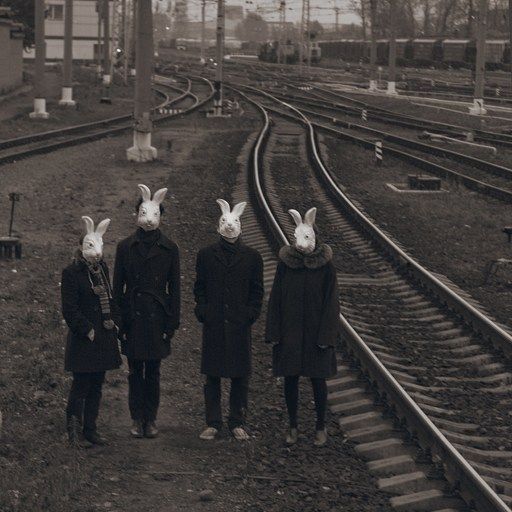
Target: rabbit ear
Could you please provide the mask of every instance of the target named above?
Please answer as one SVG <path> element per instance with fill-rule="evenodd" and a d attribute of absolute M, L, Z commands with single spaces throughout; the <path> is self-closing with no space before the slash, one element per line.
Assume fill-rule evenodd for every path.
<path fill-rule="evenodd" d="M 144 202 L 152 200 L 151 199 L 151 194 L 150 190 L 146 185 L 142 184 L 138 184 L 138 188 L 140 189 L 142 198 Z"/>
<path fill-rule="evenodd" d="M 289 209 L 288 212 L 291 215 L 294 220 L 297 227 L 301 225 L 302 223 L 302 218 L 300 214 L 297 210 L 293 209 Z"/>
<path fill-rule="evenodd" d="M 314 226 L 316 217 L 317 209 L 318 208 L 314 207 L 312 208 L 306 212 L 305 217 L 305 223 L 310 226 L 312 227 Z"/>
<path fill-rule="evenodd" d="M 102 237 L 105 233 L 111 221 L 108 217 L 100 222 L 96 228 L 96 233 Z"/>
<path fill-rule="evenodd" d="M 86 234 L 88 235 L 94 233 L 94 223 L 92 219 L 90 217 L 86 216 L 83 216 L 81 217 L 84 222 L 86 229 Z"/>
<path fill-rule="evenodd" d="M 217 201 L 216 201 L 219 205 L 223 215 L 228 214 L 229 214 L 231 210 L 230 211 L 230 206 L 228 202 L 222 199 L 217 199 Z"/>
<path fill-rule="evenodd" d="M 163 188 L 156 191 L 153 197 L 153 201 L 157 203 L 157 204 L 161 204 L 163 201 L 165 197 L 168 190 L 167 188 Z"/>
<path fill-rule="evenodd" d="M 247 202 L 240 202 L 234 206 L 232 213 L 237 217 L 240 217 L 243 213 L 247 204 Z"/>

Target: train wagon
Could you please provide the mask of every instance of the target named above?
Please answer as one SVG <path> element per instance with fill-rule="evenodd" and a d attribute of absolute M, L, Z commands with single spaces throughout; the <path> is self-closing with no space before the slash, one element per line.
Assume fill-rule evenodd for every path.
<path fill-rule="evenodd" d="M 413 39 L 412 43 L 413 51 L 413 58 L 416 64 L 421 65 L 430 65 L 436 62 L 442 61 L 442 40 L 434 38 L 423 38 L 419 39 Z"/>
<path fill-rule="evenodd" d="M 446 39 L 442 41 L 443 53 L 443 58 L 442 60 L 444 64 L 453 66 L 462 67 L 475 62 L 476 48 L 475 41 L 470 39 Z"/>
<path fill-rule="evenodd" d="M 396 55 L 397 59 L 401 59 L 404 61 L 413 59 L 413 52 L 412 39 L 402 38 L 396 40 Z"/>
<path fill-rule="evenodd" d="M 490 69 L 501 69 L 504 63 L 508 62 L 510 50 L 510 44 L 508 40 L 503 39 L 501 40 L 486 40 L 485 53 L 486 66 Z"/>
<path fill-rule="evenodd" d="M 378 39 L 377 42 L 377 62 L 378 64 L 387 65 L 389 57 L 389 39 Z"/>

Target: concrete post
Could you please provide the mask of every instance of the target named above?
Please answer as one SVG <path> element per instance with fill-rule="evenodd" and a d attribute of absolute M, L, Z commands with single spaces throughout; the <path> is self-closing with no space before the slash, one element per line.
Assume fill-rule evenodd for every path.
<path fill-rule="evenodd" d="M 122 0 L 122 16 L 123 38 L 123 82 L 125 86 L 128 82 L 128 63 L 129 41 L 128 19 L 127 8 L 127 0 Z"/>
<path fill-rule="evenodd" d="M 206 0 L 202 0 L 201 5 L 201 41 L 200 58 L 200 62 L 201 64 L 205 64 L 206 60 L 205 55 L 205 10 Z"/>
<path fill-rule="evenodd" d="M 72 97 L 72 80 L 73 42 L 73 0 L 66 0 L 65 5 L 65 16 L 64 39 L 63 71 L 62 97 L 58 105 L 65 106 L 74 106 L 75 102 Z"/>
<path fill-rule="evenodd" d="M 137 0 L 132 0 L 132 26 L 130 52 L 130 61 L 131 63 L 130 74 L 132 77 L 136 76 L 136 52 L 137 26 L 136 28 L 137 20 Z"/>
<path fill-rule="evenodd" d="M 34 95 L 34 111 L 28 115 L 33 119 L 47 119 L 50 113 L 46 112 L 45 85 L 45 64 L 46 52 L 44 18 L 44 0 L 35 0 L 35 72 Z"/>
<path fill-rule="evenodd" d="M 218 0 L 217 4 L 218 8 L 217 15 L 217 29 L 216 34 L 217 38 L 216 45 L 216 58 L 217 62 L 216 75 L 214 86 L 215 90 L 213 116 L 222 116 L 223 91 L 222 87 L 223 75 L 224 38 L 225 11 L 224 0 Z"/>
<path fill-rule="evenodd" d="M 136 35 L 136 73 L 135 96 L 135 122 L 133 138 L 133 146 L 127 150 L 127 160 L 139 162 L 146 162 L 154 160 L 157 156 L 157 149 L 151 146 L 151 137 L 152 127 L 151 112 L 152 102 L 151 79 L 153 71 L 153 38 L 152 5 L 151 0 L 137 0 Z"/>
<path fill-rule="evenodd" d="M 110 0 L 102 0 L 103 35 L 103 81 L 102 79 L 103 87 L 102 96 L 100 100 L 101 103 L 111 103 L 110 92 L 111 77 L 110 70 L 111 67 L 110 62 L 110 54 L 111 50 L 110 39 Z"/>
<path fill-rule="evenodd" d="M 376 26 L 377 12 L 377 0 L 370 0 L 371 29 L 371 38 L 370 61 L 370 69 L 369 90 L 373 92 L 378 91 L 377 70 L 377 44 L 376 40 L 377 34 Z"/>
<path fill-rule="evenodd" d="M 473 105 L 469 110 L 470 114 L 477 115 L 485 115 L 487 112 L 484 106 L 484 92 L 485 70 L 485 48 L 487 19 L 487 0 L 479 0 L 479 7 L 477 33 L 477 50 L 475 68 L 476 77 L 475 78 L 474 101 Z"/>
<path fill-rule="evenodd" d="M 390 0 L 390 35 L 389 46 L 388 69 L 388 75 L 387 94 L 393 95 L 397 94 L 396 89 L 396 31 L 397 14 L 396 9 L 396 0 Z"/>

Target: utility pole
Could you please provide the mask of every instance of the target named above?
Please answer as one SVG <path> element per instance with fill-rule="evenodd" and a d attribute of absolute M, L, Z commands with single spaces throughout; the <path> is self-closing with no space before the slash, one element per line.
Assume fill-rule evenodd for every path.
<path fill-rule="evenodd" d="M 151 144 L 152 125 L 151 114 L 152 101 L 151 80 L 153 69 L 153 34 L 152 11 L 152 0 L 137 0 L 136 38 L 136 72 L 135 95 L 135 120 L 133 144 L 127 151 L 127 160 L 139 162 L 148 162 L 157 158 L 157 150 Z"/>
<path fill-rule="evenodd" d="M 216 58 L 217 62 L 216 77 L 214 84 L 214 105 L 213 116 L 222 116 L 222 109 L 223 93 L 222 89 L 223 71 L 224 36 L 225 16 L 225 9 L 224 0 L 218 0 L 217 25 L 217 37 Z"/>
<path fill-rule="evenodd" d="M 377 0 L 370 0 L 371 34 L 370 64 L 370 72 L 369 87 L 369 91 L 374 92 L 378 90 L 377 73 L 377 48 L 376 35 L 377 31 L 376 29 L 377 7 Z"/>
<path fill-rule="evenodd" d="M 307 63 L 308 71 L 310 74 L 311 60 L 311 44 L 310 21 L 310 0 L 305 0 L 306 4 L 306 27 L 307 47 L 306 45 L 307 53 Z"/>
<path fill-rule="evenodd" d="M 388 68 L 388 75 L 387 94 L 393 95 L 397 94 L 396 91 L 396 34 L 397 30 L 396 21 L 397 14 L 396 5 L 396 0 L 390 0 L 390 34 L 389 45 Z"/>
<path fill-rule="evenodd" d="M 509 39 L 510 43 L 509 52 L 509 63 L 511 67 L 511 88 L 512 86 L 512 0 L 509 0 L 508 7 L 508 11 L 509 33 Z"/>
<path fill-rule="evenodd" d="M 306 0 L 302 0 L 302 11 L 300 28 L 299 49 L 299 73 L 302 77 L 303 72 L 304 50 L 304 34 L 306 22 Z"/>
<path fill-rule="evenodd" d="M 283 48 L 285 37 L 284 38 L 285 30 L 285 22 L 286 8 L 286 4 L 285 0 L 281 0 L 279 7 L 279 31 L 278 44 L 277 63 L 279 64 L 283 63 L 284 56 L 283 52 Z"/>
<path fill-rule="evenodd" d="M 136 76 L 136 50 L 137 30 L 136 25 L 137 27 L 137 4 L 138 0 L 132 0 L 132 33 L 130 49 L 130 57 L 131 65 L 130 76 Z"/>
<path fill-rule="evenodd" d="M 338 35 L 339 33 L 339 20 L 340 8 L 338 7 L 334 7 L 335 15 L 335 34 Z"/>
<path fill-rule="evenodd" d="M 63 72 L 62 95 L 58 105 L 65 106 L 74 106 L 75 102 L 72 97 L 72 80 L 73 40 L 73 0 L 66 0 L 65 3 L 64 50 L 63 61 Z"/>
<path fill-rule="evenodd" d="M 110 92 L 111 77 L 110 72 L 110 11 L 109 0 L 102 0 L 102 9 L 103 31 L 103 87 L 102 96 L 100 100 L 101 103 L 111 103 Z"/>
<path fill-rule="evenodd" d="M 201 5 L 201 44 L 200 63 L 204 65 L 206 61 L 205 54 L 205 16 L 206 0 L 202 0 Z"/>
<path fill-rule="evenodd" d="M 122 15 L 123 37 L 123 82 L 126 86 L 128 82 L 128 63 L 129 41 L 129 30 L 128 21 L 127 4 L 128 0 L 122 0 Z"/>
<path fill-rule="evenodd" d="M 488 0 L 479 0 L 478 20 L 477 31 L 477 49 L 475 67 L 475 84 L 473 105 L 469 110 L 470 114 L 477 115 L 485 115 L 487 112 L 484 106 L 484 91 L 485 69 L 485 48 L 486 38 L 487 16 L 487 4 Z"/>
<path fill-rule="evenodd" d="M 34 95 L 34 111 L 29 114 L 29 117 L 33 119 L 47 119 L 50 114 L 46 112 L 45 85 L 45 62 L 46 54 L 45 31 L 45 17 L 44 13 L 45 7 L 44 0 L 35 0 L 35 72 Z"/>
<path fill-rule="evenodd" d="M 96 0 L 96 9 L 98 18 L 97 19 L 98 22 L 97 27 L 97 73 L 98 79 L 102 80 L 102 9 L 103 11 L 102 2 L 104 0 Z"/>

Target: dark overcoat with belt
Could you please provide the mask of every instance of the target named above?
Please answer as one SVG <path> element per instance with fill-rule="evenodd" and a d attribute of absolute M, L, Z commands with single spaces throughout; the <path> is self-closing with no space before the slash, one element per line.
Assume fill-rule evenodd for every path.
<path fill-rule="evenodd" d="M 69 329 L 67 339 L 65 354 L 65 369 L 72 372 L 85 373 L 100 372 L 118 368 L 122 363 L 118 348 L 117 329 L 106 329 L 103 324 L 103 318 L 99 296 L 94 293 L 86 263 L 81 259 L 77 258 L 74 262 L 65 268 L 62 273 L 61 284 L 62 312 Z M 110 308 L 111 318 L 117 326 L 120 322 L 119 311 L 114 301 L 110 299 Z M 108 268 L 105 263 L 101 262 L 102 269 L 108 282 L 109 278 Z M 93 328 L 95 332 L 95 336 L 92 342 L 87 335 Z"/>
<path fill-rule="evenodd" d="M 143 360 L 160 360 L 170 355 L 170 339 L 179 326 L 180 316 L 180 268 L 178 246 L 159 231 L 155 242 L 147 252 L 142 246 L 141 231 L 137 230 L 133 235 L 121 241 L 117 247 L 113 284 L 114 296 L 120 308 L 122 316 L 122 353 L 130 359 Z"/>
<path fill-rule="evenodd" d="M 327 378 L 336 374 L 335 346 L 340 332 L 339 310 L 336 271 L 332 263 L 332 251 L 328 245 L 321 244 L 311 255 L 304 255 L 291 246 L 282 247 L 268 306 L 266 332 L 266 341 L 273 344 L 273 370 L 275 376 L 305 376 L 315 378 Z"/>
<path fill-rule="evenodd" d="M 220 241 L 199 251 L 196 264 L 196 278 L 194 289 L 196 304 L 195 312 L 199 321 L 203 323 L 203 337 L 201 367 L 201 372 L 206 375 L 231 378 L 248 376 L 251 371 L 251 327 L 260 315 L 263 297 L 263 262 L 259 252 L 238 242 L 237 251 L 230 260 L 226 258 Z"/>

